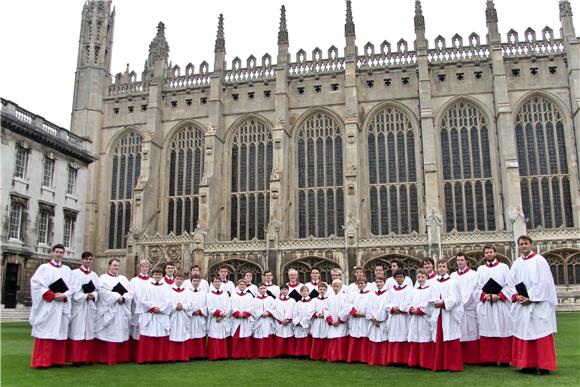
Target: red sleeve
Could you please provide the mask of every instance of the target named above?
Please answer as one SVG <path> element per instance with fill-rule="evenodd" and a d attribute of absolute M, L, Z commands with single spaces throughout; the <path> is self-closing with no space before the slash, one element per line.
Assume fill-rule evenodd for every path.
<path fill-rule="evenodd" d="M 148 312 L 153 313 L 153 312 L 155 308 L 156 307 L 153 307 L 149 309 Z"/>
<path fill-rule="evenodd" d="M 328 316 L 326 319 L 327 322 L 330 326 L 333 322 L 333 320 L 331 316 Z"/>
<path fill-rule="evenodd" d="M 422 309 L 421 311 L 421 308 L 415 308 L 415 310 L 416 314 L 421 316 L 425 315 L 425 313 Z"/>
<path fill-rule="evenodd" d="M 268 317 L 272 317 L 272 314 L 268 311 L 267 310 L 267 315 Z"/>
<path fill-rule="evenodd" d="M 235 318 L 239 318 L 240 314 L 240 313 L 241 312 L 237 311 L 233 313 L 232 312 L 232 316 Z"/>
<path fill-rule="evenodd" d="M 446 309 L 445 303 L 443 299 L 442 301 L 443 301 L 442 309 Z"/>
<path fill-rule="evenodd" d="M 251 314 L 245 311 L 242 313 L 243 318 L 247 318 L 251 316 Z"/>
<path fill-rule="evenodd" d="M 516 293 L 514 294 L 513 294 L 511 299 L 512 303 L 516 302 L 516 298 L 518 294 Z"/>
<path fill-rule="evenodd" d="M 343 321 L 343 320 L 339 318 L 338 321 L 338 323 L 343 324 L 341 323 L 345 323 L 345 321 Z"/>
<path fill-rule="evenodd" d="M 55 294 L 53 291 L 49 290 L 43 294 L 42 298 L 47 302 L 52 302 L 55 298 Z"/>
<path fill-rule="evenodd" d="M 314 311 L 312 318 L 317 318 L 318 316 L 317 317 L 317 313 L 318 312 Z"/>
<path fill-rule="evenodd" d="M 487 294 L 485 294 L 487 293 L 482 291 L 482 293 L 480 297 L 480 301 L 483 303 L 485 303 Z"/>
<path fill-rule="evenodd" d="M 349 314 L 354 317 L 356 317 L 357 310 L 353 307 L 350 312 Z"/>
<path fill-rule="evenodd" d="M 504 302 L 508 299 L 507 298 L 501 291 L 498 293 L 499 299 L 503 302 Z"/>
<path fill-rule="evenodd" d="M 213 316 L 215 317 L 219 317 L 221 314 L 222 313 L 221 310 L 217 309 L 214 313 Z"/>

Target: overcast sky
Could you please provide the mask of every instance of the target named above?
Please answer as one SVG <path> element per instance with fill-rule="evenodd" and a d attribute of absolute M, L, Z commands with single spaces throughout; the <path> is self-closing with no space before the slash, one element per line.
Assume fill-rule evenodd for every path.
<path fill-rule="evenodd" d="M 170 48 L 170 60 L 184 68 L 191 61 L 197 69 L 203 60 L 209 61 L 211 70 L 218 13 L 224 13 L 228 69 L 233 58 L 239 55 L 243 64 L 251 53 L 259 59 L 267 52 L 276 58 L 280 4 L 286 4 L 290 46 L 293 61 L 297 51 L 302 47 L 309 55 L 315 47 L 320 47 L 325 55 L 331 45 L 337 46 L 342 56 L 344 41 L 345 0 L 216 0 L 204 1 L 182 0 L 113 0 L 116 9 L 112 69 L 112 74 L 124 71 L 127 63 L 140 75 L 148 54 L 148 46 L 155 34 L 157 22 L 162 21 L 166 24 L 166 35 Z M 61 126 L 69 128 L 81 16 L 84 0 L 1 0 L 0 5 L 0 35 L 2 39 L 2 60 L 0 64 L 0 95 Z M 415 38 L 413 26 L 414 0 L 352 0 L 359 53 L 366 42 L 371 41 L 377 49 L 385 38 L 393 44 L 403 37 L 411 47 Z M 465 41 L 471 32 L 477 32 L 485 42 L 485 0 L 422 0 L 427 36 L 431 44 L 439 33 L 449 41 L 456 32 L 462 35 Z M 542 29 L 548 24 L 558 37 L 560 28 L 558 0 L 495 0 L 503 40 L 509 29 L 514 28 L 522 36 L 526 27 L 532 27 L 540 38 Z M 580 36 L 580 0 L 571 0 L 576 28 Z"/>

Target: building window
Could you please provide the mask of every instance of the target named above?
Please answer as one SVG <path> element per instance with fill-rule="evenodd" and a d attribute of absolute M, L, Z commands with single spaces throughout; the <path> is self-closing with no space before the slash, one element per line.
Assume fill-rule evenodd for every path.
<path fill-rule="evenodd" d="M 447 111 L 442 120 L 440 135 L 443 169 L 443 186 L 445 206 L 445 231 L 484 231 L 495 230 L 495 214 L 492 175 L 489 140 L 489 130 L 486 118 L 479 108 L 467 102 L 458 102 Z"/>
<path fill-rule="evenodd" d="M 269 215 L 269 185 L 272 168 L 273 153 L 271 133 L 263 122 L 254 117 L 243 122 L 236 131 L 232 141 L 230 212 L 231 239 L 236 238 L 240 240 L 250 240 L 256 238 L 261 240 L 265 239 L 265 229 L 268 225 Z"/>
<path fill-rule="evenodd" d="M 43 171 L 43 175 L 42 186 L 51 188 L 53 183 L 53 179 L 55 162 L 54 158 L 53 158 L 48 155 L 47 154 L 44 158 Z"/>
<path fill-rule="evenodd" d="M 524 104 L 515 117 L 515 130 L 518 158 L 523 211 L 530 229 L 541 227 L 546 228 L 573 227 L 573 214 L 571 197 L 570 176 L 567 161 L 564 121 L 561 113 L 551 101 L 540 96 L 536 96 L 531 98 Z"/>
<path fill-rule="evenodd" d="M 129 133 L 120 138 L 113 149 L 111 164 L 111 193 L 109 207 L 108 249 L 124 249 L 126 246 L 127 236 L 131 223 L 131 218 L 133 199 L 133 190 L 140 174 L 141 152 L 141 145 L 142 137 L 136 133 Z"/>
<path fill-rule="evenodd" d="M 69 210 L 64 210 L 64 221 L 63 240 L 63 244 L 66 248 L 71 249 L 74 247 L 74 234 L 76 218 L 77 213 Z"/>
<path fill-rule="evenodd" d="M 204 134 L 199 128 L 189 125 L 179 130 L 170 144 L 168 186 L 168 209 L 167 232 L 179 235 L 185 232 L 191 233 L 196 228 L 198 220 L 199 198 L 199 187 L 201 178 L 203 174 L 204 146 Z"/>
<path fill-rule="evenodd" d="M 371 231 L 373 235 L 402 234 L 419 231 L 419 223 L 416 160 L 415 155 L 415 133 L 410 120 L 407 115 L 400 110 L 392 107 L 385 107 L 374 116 L 370 123 L 368 130 L 368 147 L 370 195 Z"/>
<path fill-rule="evenodd" d="M 51 245 L 51 237 L 53 224 L 54 210 L 54 206 L 40 202 L 39 203 L 38 228 L 38 244 Z"/>
<path fill-rule="evenodd" d="M 298 161 L 298 223 L 299 237 L 304 238 L 309 236 L 322 237 L 327 237 L 331 235 L 344 236 L 344 201 L 343 178 L 343 150 L 341 128 L 335 119 L 324 113 L 318 112 L 309 117 L 299 128 L 297 157 Z"/>
<path fill-rule="evenodd" d="M 16 152 L 15 169 L 14 176 L 20 178 L 25 178 L 27 170 L 28 163 L 29 151 L 25 146 L 21 145 L 16 145 Z"/>
<path fill-rule="evenodd" d="M 76 191 L 76 185 L 78 169 L 74 166 L 70 165 L 68 167 L 67 188 L 67 189 L 66 193 L 70 195 L 75 195 Z"/>
<path fill-rule="evenodd" d="M 24 230 L 26 213 L 27 203 L 27 199 L 20 197 L 21 196 L 11 195 L 10 209 L 9 226 L 8 234 L 10 239 L 18 240 L 23 241 Z"/>

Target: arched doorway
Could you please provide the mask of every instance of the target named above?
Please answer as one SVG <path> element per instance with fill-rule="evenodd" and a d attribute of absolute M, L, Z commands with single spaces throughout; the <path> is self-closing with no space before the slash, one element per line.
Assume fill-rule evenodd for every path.
<path fill-rule="evenodd" d="M 254 285 L 262 281 L 263 269 L 257 264 L 249 261 L 241 260 L 227 260 L 229 261 L 219 262 L 211 266 L 208 272 L 210 282 L 214 276 L 218 276 L 219 268 L 223 265 L 229 267 L 229 274 L 228 279 L 236 283 L 236 281 L 242 278 L 246 272 L 251 272 L 254 277 Z"/>
<path fill-rule="evenodd" d="M 310 281 L 310 271 L 315 268 L 319 270 L 321 275 L 321 280 L 327 283 L 331 283 L 331 270 L 335 268 L 341 268 L 336 262 L 322 258 L 313 256 L 299 259 L 288 263 L 284 266 L 281 278 L 282 278 L 281 283 L 288 281 L 287 274 L 288 270 L 293 269 L 298 270 L 299 280 L 300 282 L 305 283 Z"/>
<path fill-rule="evenodd" d="M 398 254 L 390 254 L 374 258 L 366 262 L 363 267 L 367 280 L 370 282 L 374 281 L 374 270 L 376 266 L 382 265 L 384 268 L 386 277 L 392 276 L 391 267 L 392 261 L 397 260 L 403 264 L 403 270 L 407 276 L 411 278 L 414 283 L 416 276 L 416 270 L 422 267 L 422 262 L 419 258 Z"/>

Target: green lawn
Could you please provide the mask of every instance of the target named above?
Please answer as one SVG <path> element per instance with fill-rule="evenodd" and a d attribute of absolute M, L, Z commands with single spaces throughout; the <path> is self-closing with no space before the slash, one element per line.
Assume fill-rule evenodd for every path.
<path fill-rule="evenodd" d="M 247 386 L 270 385 L 283 386 L 320 385 L 389 385 L 398 387 L 410 385 L 439 386 L 580 386 L 580 313 L 559 313 L 558 318 L 559 332 L 556 336 L 558 362 L 559 370 L 546 377 L 539 377 L 523 374 L 512 368 L 480 367 L 467 366 L 465 372 L 459 373 L 436 372 L 392 367 L 375 367 L 359 364 L 342 364 L 283 359 L 273 360 L 237 360 L 213 362 L 199 361 L 188 363 L 149 365 L 124 364 L 109 367 L 100 365 L 77 368 L 71 367 L 37 370 L 29 368 L 32 340 L 28 323 L 7 323 L 1 325 L 1 376 L 0 385 L 5 387 L 40 386 L 101 386 L 160 385 L 166 387 L 196 385 L 243 385 Z"/>

